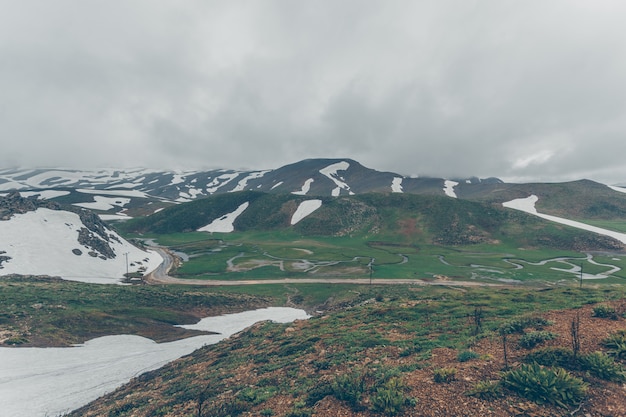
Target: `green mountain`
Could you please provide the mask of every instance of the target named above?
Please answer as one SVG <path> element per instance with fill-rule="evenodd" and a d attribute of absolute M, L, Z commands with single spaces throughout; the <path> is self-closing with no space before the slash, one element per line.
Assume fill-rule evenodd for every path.
<path fill-rule="evenodd" d="M 142 234 L 165 234 L 193 232 L 222 217 L 234 212 L 244 203 L 248 203 L 248 207 L 231 222 L 235 232 L 284 231 L 312 237 L 350 236 L 404 244 L 450 245 L 457 246 L 481 244 L 497 244 L 504 241 L 513 242 L 522 247 L 545 246 L 555 248 L 579 250 L 614 250 L 622 248 L 622 244 L 614 239 L 552 223 L 524 213 L 504 208 L 493 201 L 475 201 L 430 195 L 372 193 L 338 197 L 322 197 L 314 198 L 289 194 L 274 194 L 250 191 L 217 195 L 170 207 L 149 216 L 130 220 L 117 226 L 125 233 Z M 292 225 L 294 216 L 302 202 L 320 200 L 321 206 Z"/>

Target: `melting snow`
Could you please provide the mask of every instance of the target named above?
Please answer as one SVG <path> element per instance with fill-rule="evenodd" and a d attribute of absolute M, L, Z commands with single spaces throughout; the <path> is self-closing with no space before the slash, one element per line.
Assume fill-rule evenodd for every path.
<path fill-rule="evenodd" d="M 112 189 L 103 190 L 87 189 L 77 189 L 78 192 L 86 194 L 107 195 L 130 197 L 148 198 L 147 194 L 141 191 L 137 190 L 128 190 L 124 189 L 120 190 Z"/>
<path fill-rule="evenodd" d="M 617 186 L 607 186 L 610 188 L 614 190 L 622 193 L 626 193 L 626 188 Z"/>
<path fill-rule="evenodd" d="M 310 178 L 308 179 L 307 179 L 303 185 L 301 190 L 299 191 L 292 192 L 292 194 L 297 195 L 305 195 L 309 192 L 311 184 L 314 182 L 314 179 Z"/>
<path fill-rule="evenodd" d="M 612 237 L 626 244 L 626 234 L 613 231 L 589 225 L 583 223 L 562 218 L 550 215 L 538 213 L 535 207 L 536 202 L 538 201 L 538 197 L 536 195 L 532 195 L 526 198 L 521 198 L 502 203 L 504 207 L 510 208 L 526 212 L 548 220 L 584 230 L 590 231 L 595 233 Z"/>
<path fill-rule="evenodd" d="M 402 183 L 403 179 L 402 177 L 395 177 L 392 182 L 391 188 L 393 193 L 403 193 Z"/>
<path fill-rule="evenodd" d="M 260 321 L 269 320 L 282 323 L 309 318 L 305 311 L 291 308 L 274 307 L 202 319 L 198 324 L 179 327 L 216 332 L 220 334 L 197 336 L 167 343 L 158 344 L 151 340 L 139 336 L 123 335 L 101 337 L 71 348 L 0 348 L 0 361 L 3 365 L 0 380 L 0 407 L 2 414 L 14 417 L 38 417 L 62 415 L 74 409 L 78 408 L 115 389 L 142 373 L 158 368 L 205 345 L 214 344 Z"/>
<path fill-rule="evenodd" d="M 52 199 L 70 194 L 70 191 L 50 190 L 40 190 L 42 191 L 23 192 L 25 191 L 20 192 L 20 195 L 25 198 L 33 196 L 38 196 L 42 199 Z"/>
<path fill-rule="evenodd" d="M 457 198 L 457 196 L 454 190 L 454 187 L 458 185 L 460 183 L 453 181 L 449 180 L 445 180 L 444 185 L 444 193 L 448 196 L 453 198 Z"/>
<path fill-rule="evenodd" d="M 291 221 L 291 225 L 294 225 L 321 207 L 322 203 L 322 200 L 316 199 L 314 200 L 309 200 L 301 202 L 297 209 L 293 215 Z"/>
<path fill-rule="evenodd" d="M 348 169 L 350 165 L 347 161 L 342 161 L 328 166 L 318 171 L 323 175 L 327 177 L 334 182 L 337 186 L 332 192 L 332 196 L 339 196 L 342 188 L 348 191 L 350 195 L 355 195 L 350 189 L 349 185 L 345 183 L 342 177 L 338 177 L 337 171 L 344 171 Z"/>
<path fill-rule="evenodd" d="M 257 179 L 262 177 L 267 173 L 271 171 L 267 170 L 265 171 L 253 172 L 238 182 L 237 186 L 230 191 L 231 192 L 244 191 L 247 186 L 248 181 L 253 179 Z"/>
<path fill-rule="evenodd" d="M 275 185 L 271 187 L 271 191 L 272 190 L 283 184 L 283 181 L 281 181 L 275 184 Z"/>
<path fill-rule="evenodd" d="M 239 173 L 232 173 L 228 174 L 223 174 L 213 179 L 211 183 L 207 184 L 207 192 L 211 194 L 215 193 L 217 190 L 227 184 L 240 175 Z"/>
<path fill-rule="evenodd" d="M 136 272 L 143 266 L 147 272 L 152 271 L 162 262 L 162 258 L 155 252 L 145 252 L 133 246 L 114 232 L 107 229 L 107 235 L 116 237 L 119 241 L 111 239 L 109 245 L 117 256 L 112 259 L 103 259 L 90 256 L 87 252 L 91 251 L 78 243 L 78 231 L 84 226 L 78 215 L 71 212 L 40 208 L 35 211 L 14 215 L 9 221 L 0 221 L 0 251 L 6 251 L 5 255 L 11 257 L 10 261 L 3 262 L 0 269 L 0 275 L 10 274 L 59 276 L 69 280 L 100 283 L 118 283 L 126 272 L 127 263 L 125 253 L 128 253 L 128 262 L 129 272 Z M 72 249 L 80 249 L 83 255 L 74 255 Z"/>
<path fill-rule="evenodd" d="M 242 204 L 234 211 L 214 220 L 208 225 L 197 230 L 200 231 L 204 231 L 212 233 L 214 232 L 223 233 L 229 233 L 234 231 L 234 226 L 233 224 L 237 217 L 243 213 L 249 205 L 249 201 Z"/>
<path fill-rule="evenodd" d="M 130 198 L 112 197 L 108 197 L 96 195 L 94 198 L 95 202 L 76 203 L 72 205 L 94 210 L 106 211 L 110 210 L 117 206 L 118 207 L 123 207 L 128 204 L 132 200 Z"/>

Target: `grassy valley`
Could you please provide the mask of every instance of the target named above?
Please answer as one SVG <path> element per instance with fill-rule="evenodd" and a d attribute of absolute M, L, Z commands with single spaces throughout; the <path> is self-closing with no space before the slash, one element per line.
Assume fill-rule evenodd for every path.
<path fill-rule="evenodd" d="M 180 258 L 170 275 L 198 285 L 101 286 L 41 277 L 5 277 L 0 283 L 1 308 L 0 329 L 5 346 L 66 346 L 106 334 L 137 334 L 162 342 L 198 334 L 171 325 L 196 322 L 201 317 L 267 306 L 287 306 L 305 309 L 313 317 L 287 325 L 262 322 L 218 344 L 205 347 L 158 370 L 141 375 L 123 387 L 70 414 L 74 416 L 276 416 L 287 417 L 403 415 L 407 416 L 476 415 L 508 416 L 625 415 L 622 386 L 625 381 L 626 335 L 623 245 L 616 240 L 507 209 L 492 197 L 465 200 L 433 195 L 375 194 L 333 197 L 314 197 L 246 191 L 222 194 L 166 208 L 154 214 L 113 225 L 125 237 L 141 245 L 153 240 Z M 624 230 L 618 207 L 589 217 L 590 206 L 576 211 L 583 220 L 615 230 Z M 233 221 L 233 233 L 197 232 L 200 228 L 235 210 L 247 201 L 250 206 Z M 291 220 L 302 201 L 320 199 L 323 205 L 293 225 Z M 220 280 L 238 284 L 225 286 L 202 285 Z M 287 278 L 291 281 L 271 284 L 264 281 Z M 239 280 L 254 280 L 256 285 L 240 285 Z"/>

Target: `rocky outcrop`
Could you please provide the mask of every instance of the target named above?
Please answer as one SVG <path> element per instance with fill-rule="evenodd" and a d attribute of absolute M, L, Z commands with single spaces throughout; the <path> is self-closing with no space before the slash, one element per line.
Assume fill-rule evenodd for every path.
<path fill-rule="evenodd" d="M 84 226 L 79 229 L 77 239 L 78 243 L 89 249 L 89 252 L 103 259 L 111 259 L 116 257 L 115 253 L 112 249 L 109 244 L 113 240 L 119 242 L 119 238 L 109 232 L 105 225 L 97 215 L 86 209 L 73 206 L 63 206 L 58 203 L 33 197 L 23 198 L 18 191 L 13 191 L 5 197 L 0 197 L 0 220 L 8 221 L 14 214 L 22 214 L 42 208 L 46 208 L 52 210 L 64 210 L 77 214 Z M 0 264 L 10 258 L 0 256 Z"/>
<path fill-rule="evenodd" d="M 5 221 L 10 219 L 15 214 L 23 214 L 30 211 L 34 211 L 40 208 L 46 208 L 54 210 L 61 210 L 61 207 L 58 203 L 46 200 L 40 200 L 35 197 L 23 198 L 18 191 L 13 191 L 5 197 L 0 197 L 0 221 Z"/>

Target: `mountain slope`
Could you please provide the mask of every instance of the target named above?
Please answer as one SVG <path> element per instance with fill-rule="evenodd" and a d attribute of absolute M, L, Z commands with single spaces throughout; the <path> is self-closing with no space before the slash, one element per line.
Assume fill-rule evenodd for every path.
<path fill-rule="evenodd" d="M 245 191 L 256 191 L 277 194 L 289 194 L 312 197 L 337 197 L 370 193 L 435 195 L 498 204 L 518 198 L 526 198 L 533 194 L 539 196 L 538 209 L 548 214 L 575 219 L 621 220 L 626 213 L 626 190 L 586 180 L 561 183 L 511 184 L 495 178 L 445 178 L 412 177 L 390 172 L 383 172 L 368 168 L 351 159 L 308 159 L 274 169 L 258 171 L 226 170 L 191 171 L 125 170 L 104 170 L 86 171 L 55 169 L 0 169 L 0 193 L 18 189 L 23 196 L 39 195 L 43 198 L 94 210 L 106 220 L 142 216 L 153 213 L 170 205 L 191 201 L 214 195 Z"/>
<path fill-rule="evenodd" d="M 158 266 L 162 260 L 158 254 L 141 250 L 128 243 L 115 232 L 103 224 L 97 216 L 87 210 L 74 208 L 69 211 L 55 203 L 39 200 L 22 198 L 16 192 L 0 199 L 0 270 L 0 275 L 20 274 L 25 275 L 43 275 L 60 276 L 67 279 L 95 282 L 110 283 L 119 282 L 126 273 L 142 273 L 150 271 Z"/>
<path fill-rule="evenodd" d="M 548 222 L 533 216 L 496 205 L 438 196 L 403 194 L 388 194 L 372 193 L 349 196 L 312 198 L 293 194 L 273 194 L 248 191 L 218 195 L 171 207 L 147 217 L 131 220 L 117 227 L 128 233 L 149 233 L 164 234 L 196 231 L 237 211 L 237 215 L 229 219 L 233 231 L 292 231 L 305 236 L 362 236 L 369 239 L 420 245 L 425 244 L 449 245 L 496 244 L 504 240 L 515 243 L 520 247 L 548 246 L 557 248 L 581 250 L 601 249 L 619 250 L 624 246 L 614 239 Z M 315 209 L 293 221 L 299 208 L 308 202 L 317 202 Z M 245 203 L 245 210 L 239 210 Z"/>

